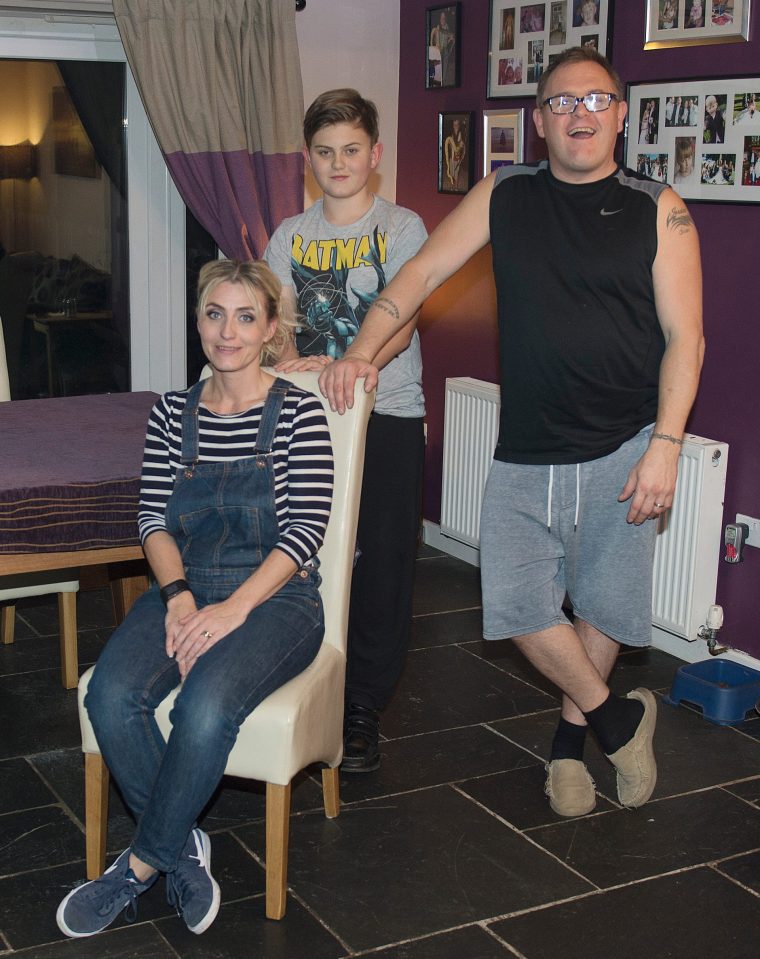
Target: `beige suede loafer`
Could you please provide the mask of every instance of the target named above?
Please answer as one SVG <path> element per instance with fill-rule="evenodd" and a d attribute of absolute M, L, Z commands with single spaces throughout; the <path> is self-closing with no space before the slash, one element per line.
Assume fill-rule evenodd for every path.
<path fill-rule="evenodd" d="M 653 749 L 653 738 L 656 724 L 657 710 L 656 699 L 652 692 L 644 688 L 638 688 L 628 693 L 627 698 L 639 700 L 644 706 L 644 713 L 635 734 L 629 742 L 607 757 L 617 769 L 617 790 L 620 803 L 626 808 L 638 808 L 647 802 L 655 788 L 657 777 L 657 769 Z"/>
<path fill-rule="evenodd" d="M 592 811 L 596 804 L 595 784 L 586 766 L 582 761 L 566 758 L 553 760 L 546 765 L 547 776 L 545 792 L 549 799 L 552 810 L 559 815 L 567 817 L 575 817 L 584 815 Z"/>

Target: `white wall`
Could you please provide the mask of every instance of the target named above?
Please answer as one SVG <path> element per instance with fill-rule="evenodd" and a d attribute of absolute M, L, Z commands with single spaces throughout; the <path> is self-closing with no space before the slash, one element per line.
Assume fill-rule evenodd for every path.
<path fill-rule="evenodd" d="M 380 137 L 384 150 L 377 179 L 370 182 L 373 191 L 389 200 L 395 201 L 397 148 L 400 0 L 307 0 L 306 9 L 295 14 L 301 62 L 305 108 L 324 90 L 351 86 L 377 105 L 380 118 Z M 310 204 L 319 194 L 318 188 L 307 177 L 306 204 Z"/>

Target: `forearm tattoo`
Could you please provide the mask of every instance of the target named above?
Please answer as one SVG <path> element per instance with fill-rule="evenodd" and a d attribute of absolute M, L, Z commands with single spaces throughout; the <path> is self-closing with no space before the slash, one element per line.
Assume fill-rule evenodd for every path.
<path fill-rule="evenodd" d="M 681 235 L 687 233 L 694 225 L 693 221 L 688 211 L 685 207 L 675 207 L 667 214 L 667 229 L 676 231 Z"/>
<path fill-rule="evenodd" d="M 377 308 L 383 310 L 390 315 L 396 320 L 400 320 L 400 313 L 395 303 L 387 297 L 379 297 L 373 301 L 372 306 Z"/>

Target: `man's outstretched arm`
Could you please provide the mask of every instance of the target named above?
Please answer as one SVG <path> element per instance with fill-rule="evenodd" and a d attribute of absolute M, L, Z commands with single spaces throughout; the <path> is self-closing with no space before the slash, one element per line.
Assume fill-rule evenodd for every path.
<path fill-rule="evenodd" d="M 363 322 L 360 332 L 342 358 L 327 366 L 320 377 L 320 388 L 333 410 L 343 413 L 352 403 L 355 379 L 365 377 L 365 390 L 372 390 L 377 384 L 377 369 L 374 362 L 386 344 L 412 320 L 426 298 L 490 240 L 489 217 L 490 199 L 495 173 L 478 183 L 434 231 L 416 255 L 406 263 L 379 297 L 374 301 Z"/>

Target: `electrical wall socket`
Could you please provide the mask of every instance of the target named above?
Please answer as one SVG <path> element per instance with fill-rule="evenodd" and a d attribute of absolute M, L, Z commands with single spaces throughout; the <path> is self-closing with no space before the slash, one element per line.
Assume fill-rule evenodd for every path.
<path fill-rule="evenodd" d="M 746 545 L 756 547 L 760 547 L 760 519 L 750 517 L 740 514 L 736 514 L 736 522 L 746 524 L 749 528 L 749 534 L 746 541 Z"/>

